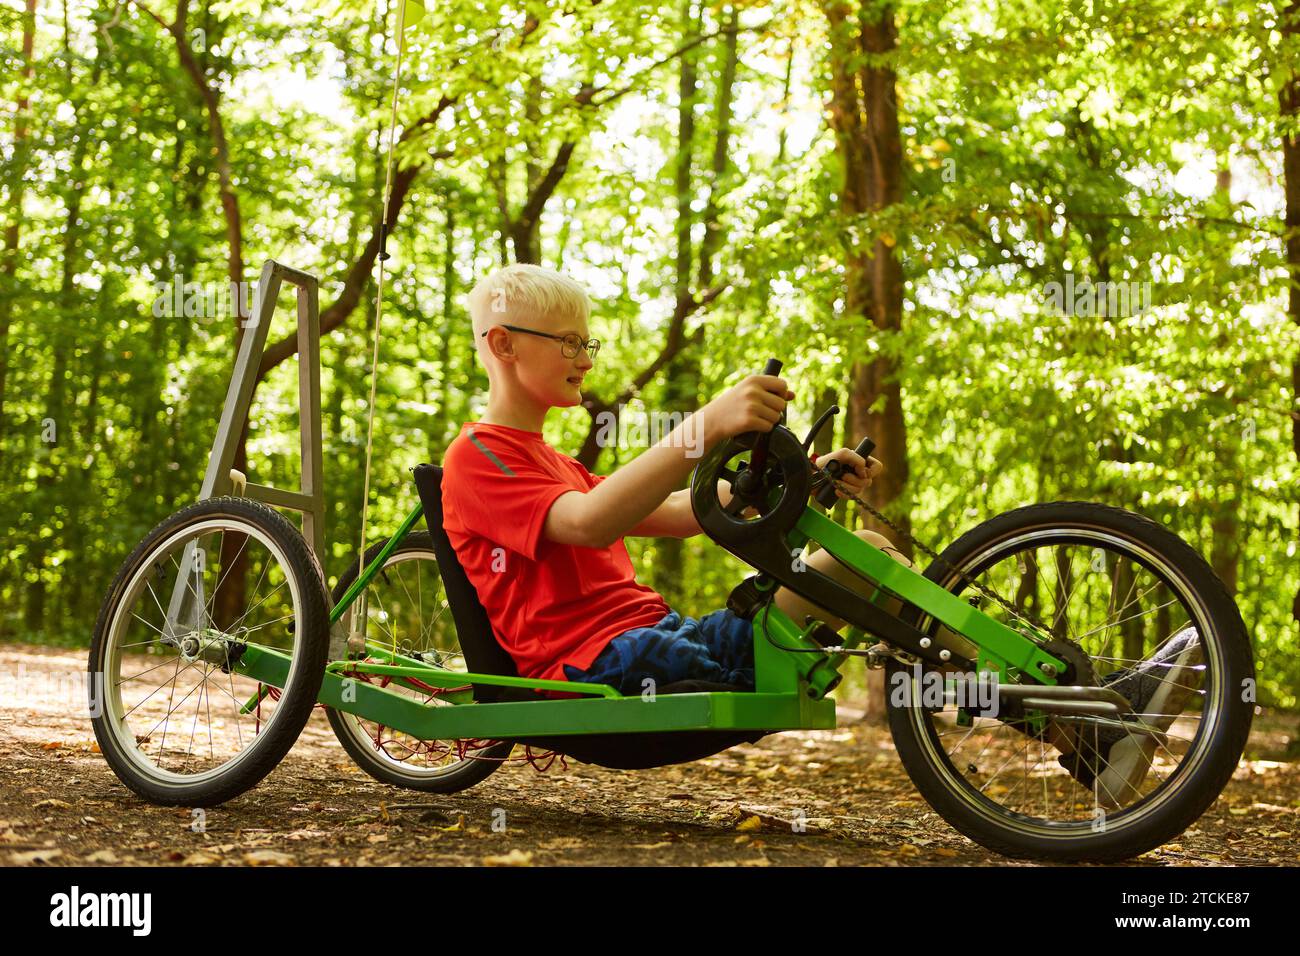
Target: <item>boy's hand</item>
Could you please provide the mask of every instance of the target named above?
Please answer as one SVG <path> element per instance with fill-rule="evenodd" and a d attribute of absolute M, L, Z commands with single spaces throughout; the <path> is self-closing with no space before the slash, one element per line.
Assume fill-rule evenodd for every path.
<path fill-rule="evenodd" d="M 748 432 L 768 432 L 778 422 L 787 402 L 795 396 L 788 388 L 785 380 L 776 376 L 753 374 L 720 394 L 701 409 L 706 423 L 714 439 L 718 441 Z"/>
<path fill-rule="evenodd" d="M 852 449 L 841 448 L 816 459 L 816 465 L 824 469 L 829 462 L 835 460 L 840 461 L 845 467 L 839 478 L 840 482 L 849 487 L 854 495 L 860 495 L 883 470 L 883 463 L 874 457 L 864 459 Z M 836 497 L 847 498 L 848 496 L 836 487 Z"/>

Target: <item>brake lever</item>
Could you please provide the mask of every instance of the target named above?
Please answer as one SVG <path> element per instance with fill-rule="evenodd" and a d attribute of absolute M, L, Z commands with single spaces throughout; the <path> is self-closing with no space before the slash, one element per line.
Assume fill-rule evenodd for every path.
<path fill-rule="evenodd" d="M 807 453 L 810 449 L 818 432 L 830 418 L 841 411 L 840 407 L 833 403 L 814 423 L 802 445 L 804 452 Z"/>

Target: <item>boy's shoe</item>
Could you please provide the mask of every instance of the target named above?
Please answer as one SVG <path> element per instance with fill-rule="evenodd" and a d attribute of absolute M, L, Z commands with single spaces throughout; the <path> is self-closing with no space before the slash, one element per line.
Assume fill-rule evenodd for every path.
<path fill-rule="evenodd" d="M 1135 716 L 1146 724 L 1161 731 L 1167 730 L 1181 713 L 1198 687 L 1198 671 L 1203 659 L 1201 643 L 1195 627 L 1189 626 L 1166 642 L 1153 656 L 1132 667 L 1119 670 L 1102 678 L 1101 685 L 1115 690 L 1130 701 Z M 1094 791 L 1099 803 L 1108 809 L 1118 808 L 1129 796 L 1139 794 L 1138 787 L 1150 768 L 1159 741 L 1151 734 L 1104 726 L 1089 730 L 1080 730 L 1075 750 L 1058 758 L 1058 762 L 1085 787 Z"/>

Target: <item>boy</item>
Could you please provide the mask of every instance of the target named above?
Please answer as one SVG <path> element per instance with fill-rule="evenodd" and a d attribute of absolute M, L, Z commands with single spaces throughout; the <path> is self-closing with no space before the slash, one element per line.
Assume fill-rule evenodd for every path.
<path fill-rule="evenodd" d="M 474 341 L 489 378 L 488 409 L 478 422 L 466 423 L 444 457 L 443 501 L 445 530 L 499 637 L 523 677 L 609 683 L 627 695 L 640 695 L 648 678 L 662 685 L 689 678 L 754 687 L 753 624 L 725 609 L 694 619 L 673 611 L 656 591 L 637 582 L 623 539 L 627 535 L 687 537 L 702 533 L 685 490 L 677 490 L 703 455 L 720 441 L 743 432 L 770 430 L 793 394 L 778 376 L 751 375 L 698 410 L 663 439 L 608 477 L 596 476 L 543 441 L 542 427 L 549 408 L 575 406 L 599 344 L 588 339 L 589 302 L 583 288 L 560 274 L 532 265 L 513 265 L 486 277 L 469 295 Z M 883 464 L 843 448 L 818 460 L 838 459 L 849 466 L 841 480 L 857 494 L 868 486 Z M 774 600 L 795 621 L 807 614 L 827 615 L 783 587 Z M 848 584 L 853 576 L 822 551 L 806 562 Z M 861 536 L 906 561 L 883 536 L 859 530 Z M 730 498 L 725 481 L 719 491 L 724 502 Z M 825 623 L 837 630 L 844 622 L 831 618 Z"/>
<path fill-rule="evenodd" d="M 676 490 L 707 451 L 731 435 L 770 430 L 793 394 L 780 377 L 752 374 L 699 409 L 662 440 L 608 477 L 596 476 L 543 441 L 542 427 L 549 408 L 580 404 L 582 382 L 600 345 L 588 337 L 589 301 L 580 285 L 557 273 L 532 265 L 513 265 L 484 278 L 469 295 L 474 341 L 489 378 L 489 406 L 478 423 L 465 423 L 444 457 L 444 528 L 499 637 L 523 677 L 608 683 L 627 696 L 640 695 L 648 679 L 660 685 L 694 678 L 754 689 L 753 624 L 724 608 L 694 620 L 671 609 L 657 592 L 637 582 L 623 540 L 626 535 L 688 537 L 702 532 L 692 512 L 688 490 Z M 1054 721 L 1048 736 L 1061 752 L 1059 763 L 1109 807 L 1129 802 L 1151 766 L 1153 744 L 1109 727 L 1087 743 Z M 1196 630 L 1189 627 L 1136 667 L 1117 671 L 1104 679 L 1157 723 L 1183 710 L 1201 654 Z M 882 471 L 882 463 L 843 448 L 817 459 L 820 466 L 835 458 L 848 466 L 841 479 L 856 496 Z M 781 587 L 774 603 L 796 622 L 811 614 L 838 631 L 846 623 Z M 859 591 L 864 583 L 822 550 L 805 559 L 806 564 Z M 854 533 L 910 566 L 910 562 L 882 535 L 862 529 Z M 718 491 L 724 505 L 731 497 L 724 481 Z M 885 606 L 896 614 L 899 601 L 892 599 Z M 940 636 L 961 641 L 944 627 Z"/>

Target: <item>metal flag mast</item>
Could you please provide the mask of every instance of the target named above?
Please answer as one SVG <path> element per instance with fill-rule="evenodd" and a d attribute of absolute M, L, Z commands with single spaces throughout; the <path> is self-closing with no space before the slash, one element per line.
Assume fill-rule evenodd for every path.
<path fill-rule="evenodd" d="M 388 236 L 390 204 L 395 153 L 397 106 L 405 47 L 405 30 L 424 16 L 424 6 L 411 0 L 400 0 L 396 29 L 397 50 L 392 92 L 388 156 L 381 215 L 372 353 L 369 399 L 367 409 L 367 430 L 358 561 L 358 580 L 364 574 L 365 564 L 369 491 L 372 456 L 374 415 L 386 261 L 389 257 L 386 247 Z M 355 612 L 349 614 L 348 650 L 357 653 L 364 651 L 367 610 L 366 596 L 363 591 Z"/>
<path fill-rule="evenodd" d="M 322 568 L 326 550 L 321 414 L 318 278 L 271 259 L 265 263 L 257 287 L 255 301 L 241 341 L 198 501 L 231 493 L 302 513 L 303 535 Z M 238 443 L 247 421 L 258 371 L 282 282 L 296 285 L 301 455 L 300 490 L 292 491 L 248 482 L 245 474 L 232 467 Z M 381 215 L 362 506 L 359 564 L 364 571 L 378 362 L 395 151 L 397 110 L 407 29 L 425 16 L 424 5 L 416 0 L 400 0 L 396 28 L 397 49 L 391 106 L 389 146 Z M 201 628 L 205 602 L 202 574 L 202 554 L 192 541 L 185 549 L 166 615 L 164 642 L 177 643 L 181 635 Z M 347 612 L 348 626 L 332 628 L 329 658 L 341 659 L 349 649 L 364 651 L 365 593 L 355 608 Z"/>

